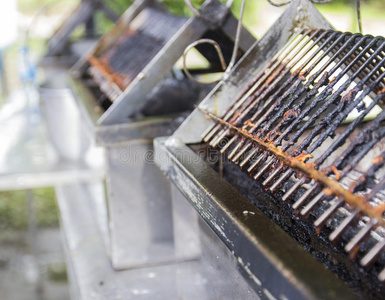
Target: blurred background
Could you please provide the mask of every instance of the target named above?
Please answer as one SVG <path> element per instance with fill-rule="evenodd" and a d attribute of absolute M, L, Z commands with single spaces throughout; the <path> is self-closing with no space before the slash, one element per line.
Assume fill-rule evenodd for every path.
<path fill-rule="evenodd" d="M 0 192 L 0 299 L 69 299 L 65 262 L 61 246 L 58 215 L 53 187 L 31 190 L 34 199 L 33 208 L 36 213 L 35 218 L 38 230 L 34 237 L 37 241 L 31 243 L 29 210 L 25 191 L 10 191 Z M 0 4 L 0 72 L 1 76 L 0 95 L 0 123 L 15 106 L 11 101 L 25 89 L 41 84 L 47 75 L 38 66 L 47 49 L 47 42 L 54 33 L 73 12 L 79 4 L 81 0 L 2 0 Z M 273 7 L 265 0 L 247 0 L 244 23 L 257 37 L 261 37 L 280 15 L 286 7 Z M 356 0 L 332 0 L 329 4 L 316 5 L 337 30 L 358 32 Z M 361 9 L 364 34 L 385 35 L 385 0 L 361 0 Z M 95 16 L 95 33 L 101 35 L 110 29 L 114 24 L 99 11 Z M 182 0 L 161 0 L 174 14 L 185 15 L 192 15 Z M 132 4 L 130 0 L 105 0 L 105 4 L 119 16 Z M 74 40 L 87 34 L 86 26 L 79 26 L 73 32 L 70 38 Z M 0 126 L 0 145 L 8 144 L 8 137 L 2 133 L 7 130 L 7 126 Z M 232 8 L 234 14 L 238 16 L 241 0 L 236 0 Z M 199 6 L 204 0 L 194 0 L 194 4 Z M 36 249 L 31 249 L 31 245 L 35 245 Z"/>
<path fill-rule="evenodd" d="M 18 56 L 20 47 L 25 43 L 30 49 L 32 62 L 37 63 L 46 51 L 46 42 L 60 25 L 64 22 L 77 6 L 81 0 L 11 0 L 2 2 L 4 7 L 0 13 L 2 24 L 8 24 L 0 27 L 0 48 L 4 57 L 4 68 L 8 76 L 5 79 L 6 86 L 2 89 L 10 91 L 18 88 L 19 84 L 18 67 Z M 247 0 L 244 20 L 244 24 L 259 38 L 270 27 L 286 7 L 272 7 L 267 0 Z M 337 30 L 358 32 L 358 27 L 356 9 L 356 0 L 333 0 L 326 4 L 316 6 L 327 18 Z M 364 34 L 383 35 L 385 0 L 361 0 L 361 12 L 363 23 L 363 30 Z M 174 14 L 191 16 L 192 13 L 182 0 L 158 0 L 165 4 Z M 95 30 L 97 34 L 101 35 L 109 30 L 114 24 L 101 12 L 97 12 L 95 18 Z M 118 15 L 122 14 L 131 4 L 133 0 L 113 0 L 105 1 L 105 5 Z M 71 38 L 76 39 L 87 33 L 84 26 L 79 26 L 73 33 Z M 235 0 L 232 10 L 235 15 L 239 15 L 241 0 Z M 198 6 L 205 0 L 193 0 L 194 5 Z M 37 73 L 37 81 L 44 80 L 43 74 Z M 281 3 L 286 1 L 280 0 L 275 0 L 274 3 Z"/>

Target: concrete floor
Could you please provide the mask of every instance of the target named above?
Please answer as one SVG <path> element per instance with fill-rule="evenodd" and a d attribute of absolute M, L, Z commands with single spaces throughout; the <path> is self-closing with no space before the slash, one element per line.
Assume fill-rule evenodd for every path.
<path fill-rule="evenodd" d="M 4 229 L 0 231 L 0 299 L 5 300 L 60 300 L 69 299 L 68 285 L 65 276 L 65 263 L 64 256 L 61 244 L 61 237 L 59 228 L 52 228 L 48 229 L 39 229 L 37 238 L 38 252 L 36 260 L 30 251 L 28 235 L 27 231 Z"/>

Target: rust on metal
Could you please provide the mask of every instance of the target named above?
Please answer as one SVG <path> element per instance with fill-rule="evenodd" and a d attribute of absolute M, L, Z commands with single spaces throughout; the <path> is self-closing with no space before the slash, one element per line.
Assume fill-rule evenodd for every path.
<path fill-rule="evenodd" d="M 124 81 L 128 78 L 122 74 L 117 74 L 112 71 L 105 59 L 99 59 L 92 55 L 88 56 L 88 60 L 91 66 L 96 68 L 105 78 L 110 84 L 113 82 L 117 84 L 121 90 L 125 90 L 125 86 Z"/>
<path fill-rule="evenodd" d="M 266 190 L 279 195 L 283 192 L 282 200 L 288 203 L 293 200 L 292 206 L 298 216 L 306 218 L 313 212 L 318 216 L 314 223 L 319 234 L 323 225 L 338 212 L 347 215 L 328 238 L 335 242 L 348 227 L 360 226 L 356 220 L 369 216 L 371 226 L 358 231 L 345 249 L 353 260 L 369 232 L 378 230 L 378 225 L 385 231 L 385 192 L 385 152 L 381 146 L 385 141 L 385 109 L 373 116 L 374 109 L 385 101 L 385 38 L 323 30 L 303 29 L 291 39 L 255 77 L 244 91 L 235 99 L 224 115 L 220 117 L 203 109 L 204 113 L 214 121 L 201 138 L 212 147 L 219 147 L 229 160 L 243 168 L 256 180 L 260 180 Z M 382 274 L 385 279 L 385 268 Z"/>
<path fill-rule="evenodd" d="M 337 180 L 337 181 L 341 178 L 341 174 L 336 167 L 337 166 L 331 166 L 331 168 L 332 170 L 335 175 L 335 180 Z"/>
<path fill-rule="evenodd" d="M 330 188 L 326 188 L 321 191 L 327 196 L 333 195 L 333 192 Z"/>
<path fill-rule="evenodd" d="M 113 83 L 119 87 L 123 92 L 158 52 L 165 43 L 162 39 L 158 39 L 143 32 L 140 32 L 127 28 L 112 45 L 103 52 L 94 55 L 90 55 L 88 58 L 89 64 L 99 72 L 109 83 Z"/>
<path fill-rule="evenodd" d="M 384 158 L 379 156 L 375 157 L 374 157 L 371 162 L 373 163 L 371 164 L 378 164 L 382 162 L 383 162 Z"/>
<path fill-rule="evenodd" d="M 358 208 L 369 217 L 378 219 L 380 225 L 385 225 L 385 221 L 382 216 L 385 210 L 380 212 L 373 210 L 371 205 L 367 203 L 365 197 L 354 194 L 344 188 L 336 181 L 330 178 L 321 172 L 317 170 L 310 164 L 305 163 L 295 157 L 290 156 L 281 149 L 276 147 L 270 143 L 265 142 L 256 136 L 251 134 L 245 130 L 240 129 L 221 119 L 207 111 L 203 111 L 213 119 L 239 133 L 246 138 L 255 142 L 263 149 L 267 150 L 286 165 L 301 172 L 311 178 L 319 182 L 328 187 L 333 194 L 344 199 L 349 204 L 353 207 Z"/>

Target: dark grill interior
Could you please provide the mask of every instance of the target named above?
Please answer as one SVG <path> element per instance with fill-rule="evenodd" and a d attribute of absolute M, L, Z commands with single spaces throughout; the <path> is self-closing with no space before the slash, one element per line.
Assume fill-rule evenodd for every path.
<path fill-rule="evenodd" d="M 251 82 L 249 86 L 233 103 L 224 115 L 220 118 L 206 111 L 202 111 L 216 121 L 204 134 L 203 139 L 212 147 L 217 147 L 233 163 L 244 169 L 268 191 L 290 205 L 299 216 L 312 221 L 319 234 L 323 226 L 330 242 L 342 244 L 350 259 L 358 262 L 365 269 L 376 262 L 376 269 L 383 265 L 381 257 L 385 248 L 384 229 L 385 193 L 385 152 L 383 148 L 385 132 L 383 125 L 385 114 L 380 107 L 385 97 L 384 82 L 385 38 L 323 30 L 305 29 L 294 34 L 290 40 Z M 385 270 L 379 272 L 379 280 L 385 282 Z"/>
<path fill-rule="evenodd" d="M 331 226 L 325 227 L 322 235 L 313 230 L 314 226 L 311 218 L 298 218 L 296 212 L 290 208 L 290 204 L 281 200 L 282 193 L 284 192 L 280 191 L 273 195 L 265 190 L 261 182 L 255 180 L 225 157 L 216 157 L 213 152 L 213 149 L 206 144 L 196 144 L 190 146 L 192 150 L 208 163 L 227 181 L 277 224 L 294 238 L 302 247 L 308 251 L 321 262 L 327 268 L 331 270 L 341 278 L 359 294 L 365 298 L 381 298 L 384 292 L 384 285 L 377 280 L 378 273 L 385 262 L 385 257 L 384 253 L 378 258 L 379 262 L 370 268 L 364 268 L 350 260 L 346 255 L 344 248 L 344 244 L 357 232 L 357 228 L 349 228 L 341 239 L 341 243 L 335 245 L 331 245 L 328 237 L 332 230 Z M 370 239 L 363 246 L 363 252 L 367 251 L 376 243 L 376 239 Z M 343 215 L 336 215 L 334 222 L 340 222 Z"/>

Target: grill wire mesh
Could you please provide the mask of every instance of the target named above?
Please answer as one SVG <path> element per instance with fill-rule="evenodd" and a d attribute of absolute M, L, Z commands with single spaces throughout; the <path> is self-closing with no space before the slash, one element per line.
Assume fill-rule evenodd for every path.
<path fill-rule="evenodd" d="M 325 224 L 332 229 L 329 239 L 336 244 L 348 229 L 355 232 L 343 246 L 352 260 L 356 260 L 364 267 L 368 267 L 384 255 L 385 243 L 385 142 L 385 129 L 384 125 L 385 111 L 380 108 L 385 97 L 385 38 L 319 29 L 302 29 L 294 34 L 286 44 L 251 82 L 246 90 L 237 97 L 221 118 L 205 110 L 201 110 L 215 121 L 203 134 L 203 140 L 213 147 L 217 147 L 231 161 L 247 171 L 254 179 L 260 181 L 267 190 L 280 196 L 281 200 L 290 203 L 302 218 L 312 217 L 318 233 Z M 379 274 L 379 280 L 385 282 L 385 268 Z M 370 247 L 361 247 L 369 238 L 372 242 Z"/>
<path fill-rule="evenodd" d="M 108 47 L 100 53 L 93 53 L 87 58 L 90 65 L 88 72 L 100 88 L 107 96 L 112 101 L 117 100 L 122 93 L 127 89 L 132 82 L 160 51 L 176 32 L 186 22 L 185 18 L 172 15 L 168 13 L 151 8 L 144 8 L 136 18 L 119 33 L 119 37 Z M 118 25 L 108 36 L 105 40 L 113 39 L 121 25 Z"/>

